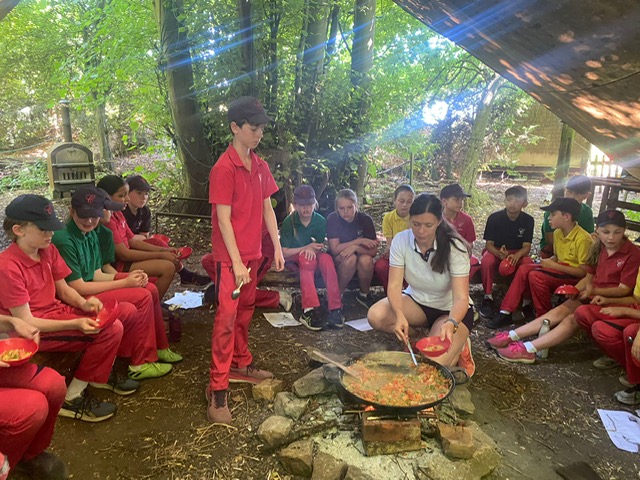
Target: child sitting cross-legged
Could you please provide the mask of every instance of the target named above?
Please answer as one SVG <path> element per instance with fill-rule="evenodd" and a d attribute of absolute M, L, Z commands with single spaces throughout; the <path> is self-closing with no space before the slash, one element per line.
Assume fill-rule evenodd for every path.
<path fill-rule="evenodd" d="M 332 257 L 325 252 L 324 240 L 326 236 L 326 219 L 314 211 L 317 203 L 314 188 L 308 185 L 301 185 L 295 189 L 293 202 L 295 211 L 285 218 L 281 227 L 281 242 L 285 265 L 292 264 L 299 268 L 303 312 L 299 321 L 310 330 L 321 330 L 325 322 L 321 317 L 319 310 L 320 304 L 314 278 L 315 270 L 319 270 L 326 285 L 329 313 L 328 322 L 329 326 L 340 328 L 344 325 L 341 296 L 336 272 Z"/>
<path fill-rule="evenodd" d="M 170 350 L 163 320 L 157 289 L 148 279 L 147 275 L 141 270 L 134 270 L 124 274 L 118 274 L 113 271 L 104 271 L 108 261 L 103 258 L 100 240 L 95 231 L 105 211 L 121 211 L 123 204 L 111 201 L 104 190 L 91 186 L 79 187 L 71 198 L 70 218 L 65 228 L 56 232 L 53 237 L 53 241 L 72 272 L 65 278 L 68 284 L 84 296 L 94 295 L 103 303 L 114 300 L 118 301 L 119 317 L 125 332 L 117 355 L 130 359 L 128 376 L 132 379 L 139 380 L 162 377 L 172 370 L 170 363 L 180 362 L 183 358 Z M 118 387 L 118 383 L 113 382 L 104 387 L 112 390 Z M 135 390 L 139 385 L 134 381 L 128 392 Z"/>
<path fill-rule="evenodd" d="M 598 240 L 590 247 L 585 267 L 586 275 L 576 285 L 580 293 L 576 298 L 569 298 L 565 302 L 528 323 L 514 330 L 502 332 L 487 341 L 497 351 L 501 358 L 509 361 L 523 363 L 535 363 L 535 352 L 557 345 L 573 336 L 578 329 L 576 320 L 580 323 L 579 317 L 592 319 L 591 324 L 601 316 L 600 311 L 602 305 L 616 301 L 622 301 L 624 297 L 629 295 L 635 283 L 636 274 L 640 265 L 640 250 L 625 237 L 626 220 L 620 211 L 610 210 L 601 213 L 597 219 L 597 232 Z M 527 342 L 521 340 L 537 335 L 545 319 L 549 321 L 552 330 L 538 338 Z"/>
<path fill-rule="evenodd" d="M 562 285 L 574 285 L 588 273 L 582 266 L 586 264 L 589 250 L 593 242 L 590 234 L 576 224 L 576 219 L 580 211 L 580 204 L 574 199 L 563 197 L 558 197 L 549 205 L 540 209 L 550 211 L 550 221 L 554 231 L 554 257 L 542 259 L 540 265 L 534 264 L 523 265 L 517 270 L 514 278 L 502 302 L 498 315 L 488 322 L 487 327 L 494 329 L 503 327 L 512 323 L 512 314 L 518 307 L 523 298 L 531 298 L 537 317 L 542 316 L 552 308 L 551 298 L 556 288 Z"/>
<path fill-rule="evenodd" d="M 59 415 L 89 422 L 99 422 L 112 417 L 116 411 L 116 404 L 105 402 L 99 402 L 85 392 L 89 383 L 107 384 L 122 337 L 123 327 L 119 319 L 103 329 L 93 317 L 102 307 L 100 300 L 94 297 L 86 299 L 64 281 L 71 272 L 51 240 L 54 231 L 65 227 L 56 217 L 52 203 L 42 196 L 27 194 L 16 197 L 6 208 L 3 227 L 12 244 L 0 254 L 0 268 L 5 280 L 0 291 L 0 314 L 18 317 L 40 331 L 40 352 L 84 352 L 67 390 Z"/>

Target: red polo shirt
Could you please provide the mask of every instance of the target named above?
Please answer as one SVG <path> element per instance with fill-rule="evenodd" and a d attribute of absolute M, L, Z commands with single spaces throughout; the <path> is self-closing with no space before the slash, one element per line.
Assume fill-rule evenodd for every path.
<path fill-rule="evenodd" d="M 34 316 L 42 318 L 49 318 L 49 314 L 64 308 L 64 304 L 56 298 L 55 281 L 64 279 L 72 272 L 61 257 L 57 248 L 53 245 L 39 251 L 41 261 L 36 261 L 25 254 L 16 243 L 14 243 L 0 254 L 0 270 L 4 275 L 5 281 L 0 291 L 0 314 L 10 315 L 9 308 L 14 308 L 28 303 L 31 311 Z"/>
<path fill-rule="evenodd" d="M 252 151 L 250 152 L 252 165 L 251 172 L 245 168 L 239 156 L 234 147 L 230 145 L 211 170 L 209 178 L 209 201 L 212 205 L 212 242 L 213 256 L 216 261 L 227 262 L 231 261 L 219 227 L 216 208 L 217 204 L 231 206 L 231 221 L 236 241 L 243 262 L 262 258 L 261 246 L 263 222 L 263 201 L 279 190 L 266 162 L 259 157 Z"/>
<path fill-rule="evenodd" d="M 469 215 L 461 211 L 456 214 L 456 217 L 452 220 L 447 219 L 454 227 L 461 237 L 465 239 L 468 243 L 472 244 L 476 239 L 476 233 L 474 224 L 472 219 Z"/>
<path fill-rule="evenodd" d="M 634 245 L 631 241 L 626 240 L 618 251 L 609 256 L 603 246 L 601 249 L 593 280 L 593 287 L 606 288 L 618 287 L 620 283 L 632 288 L 636 283 L 636 278 L 640 264 L 640 249 Z M 588 267 L 589 273 L 594 273 L 593 267 Z"/>
<path fill-rule="evenodd" d="M 112 212 L 111 220 L 105 226 L 112 231 L 114 244 L 124 243 L 128 249 L 129 247 L 129 240 L 135 236 L 129 227 L 123 213 L 121 212 Z"/>

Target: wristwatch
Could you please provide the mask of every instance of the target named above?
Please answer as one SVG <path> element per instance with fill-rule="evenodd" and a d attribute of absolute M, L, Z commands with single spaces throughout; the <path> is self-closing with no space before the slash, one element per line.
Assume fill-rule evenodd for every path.
<path fill-rule="evenodd" d="M 454 327 L 453 333 L 455 334 L 457 331 L 459 327 L 459 322 L 454 319 L 450 317 L 449 317 L 445 323 L 448 322 L 449 322 L 453 323 Z"/>

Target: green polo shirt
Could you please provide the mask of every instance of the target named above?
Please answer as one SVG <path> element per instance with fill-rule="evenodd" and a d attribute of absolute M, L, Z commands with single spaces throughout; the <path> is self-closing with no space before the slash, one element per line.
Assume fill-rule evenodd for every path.
<path fill-rule="evenodd" d="M 98 237 L 100 246 L 102 262 L 103 265 L 110 264 L 114 263 L 116 261 L 115 254 L 115 244 L 113 238 L 113 234 L 111 230 L 102 224 L 99 224 L 97 228 L 94 231 Z"/>
<path fill-rule="evenodd" d="M 82 278 L 86 282 L 93 280 L 95 271 L 102 268 L 102 257 L 98 238 L 94 230 L 85 235 L 80 231 L 75 223 L 72 220 L 67 223 L 66 228 L 55 232 L 52 241 L 54 245 L 58 248 L 62 257 L 68 266 L 73 272 L 64 279 L 68 282 Z"/>
<path fill-rule="evenodd" d="M 285 248 L 298 248 L 303 247 L 312 242 L 311 237 L 314 237 L 318 243 L 323 243 L 326 236 L 326 226 L 327 222 L 325 218 L 316 212 L 313 213 L 310 223 L 305 227 L 301 222 L 297 212 L 294 212 L 285 218 L 281 226 L 280 235 L 281 246 Z"/>
<path fill-rule="evenodd" d="M 576 220 L 579 226 L 589 233 L 594 233 L 594 216 L 591 207 L 585 203 L 581 203 L 581 208 L 579 216 Z M 542 236 L 540 242 L 540 249 L 543 249 L 547 245 L 545 234 L 553 231 L 550 225 L 549 220 L 550 212 L 545 211 L 542 227 Z"/>

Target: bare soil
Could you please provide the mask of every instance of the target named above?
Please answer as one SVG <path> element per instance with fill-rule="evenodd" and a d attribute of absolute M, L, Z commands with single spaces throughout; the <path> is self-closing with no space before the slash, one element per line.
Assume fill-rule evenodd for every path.
<path fill-rule="evenodd" d="M 171 374 L 161 379 L 145 382 L 140 392 L 128 398 L 95 390 L 96 396 L 118 403 L 119 411 L 112 420 L 94 425 L 67 419 L 59 420 L 51 448 L 66 461 L 75 479 L 291 479 L 256 436 L 259 425 L 271 412 L 270 405 L 253 401 L 250 386 L 235 385 L 230 388 L 234 427 L 211 426 L 206 419 L 204 389 L 207 384 L 213 312 L 206 307 L 183 312 L 183 340 L 173 347 L 186 358 Z M 504 456 L 503 463 L 489 478 L 494 479 L 557 479 L 554 468 L 580 461 L 588 462 L 603 479 L 640 479 L 639 456 L 617 450 L 610 441 L 597 415 L 596 408 L 625 409 L 613 397 L 614 392 L 623 388 L 617 380 L 622 370 L 598 371 L 590 365 L 600 354 L 588 339 L 580 337 L 552 350 L 548 360 L 530 366 L 510 364 L 500 360 L 484 343 L 492 332 L 479 323 L 472 334 L 477 370 L 470 387 L 477 410 L 472 418 L 497 442 Z M 251 348 L 260 367 L 270 370 L 290 388 L 293 381 L 312 369 L 303 348 L 311 347 L 336 354 L 400 348 L 395 338 L 376 332 L 359 332 L 347 327 L 340 331 L 311 332 L 301 327 L 275 329 L 256 311 L 251 331 Z M 209 230 L 205 224 L 189 224 L 187 228 L 167 226 L 165 232 L 176 238 L 178 244 L 191 244 L 199 254 L 208 251 Z M 495 182 L 480 185 L 488 200 L 472 212 L 480 232 L 487 215 L 500 207 L 502 193 L 508 184 Z M 550 187 L 528 184 L 530 195 L 528 211 L 535 215 L 538 226 L 541 218 L 538 208 Z M 345 312 L 348 319 L 362 318 L 367 313 L 347 294 Z M 377 205 L 370 209 L 379 223 L 379 212 L 388 210 Z M 194 254 L 188 262 L 197 269 L 199 256 Z M 11 195 L 2 195 L 1 212 Z M 474 287 L 472 294 L 477 301 L 482 293 Z"/>

